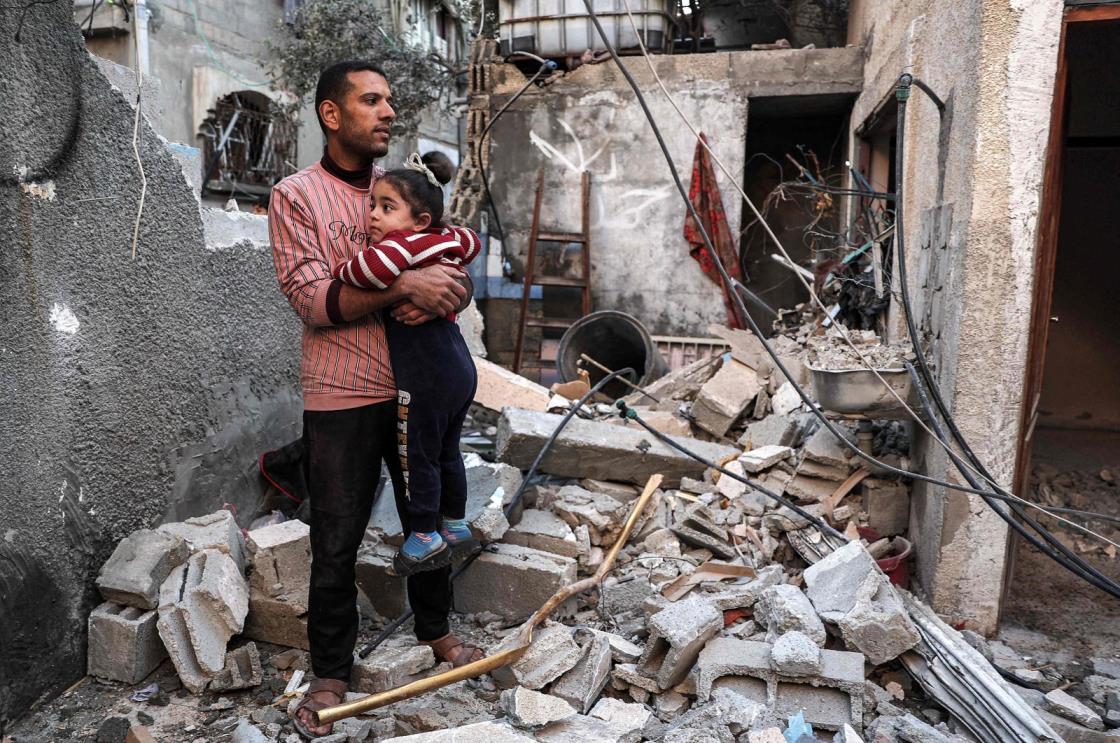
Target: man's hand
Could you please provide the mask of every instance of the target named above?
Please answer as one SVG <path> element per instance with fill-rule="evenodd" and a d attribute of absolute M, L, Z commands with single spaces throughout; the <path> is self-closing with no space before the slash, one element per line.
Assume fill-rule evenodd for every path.
<path fill-rule="evenodd" d="M 424 311 L 408 300 L 405 300 L 391 307 L 391 316 L 400 323 L 407 325 L 419 325 L 436 318 L 437 316 L 431 313 Z"/>
<path fill-rule="evenodd" d="M 468 296 L 467 289 L 457 280 L 463 273 L 452 266 L 438 264 L 424 268 L 402 272 L 395 283 L 404 295 L 405 299 L 417 308 L 431 315 L 442 317 L 454 312 Z"/>

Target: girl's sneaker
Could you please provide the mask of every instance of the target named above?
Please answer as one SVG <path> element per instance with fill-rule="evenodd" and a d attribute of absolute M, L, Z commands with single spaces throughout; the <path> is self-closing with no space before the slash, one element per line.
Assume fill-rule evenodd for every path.
<path fill-rule="evenodd" d="M 456 555 L 469 554 L 480 549 L 479 541 L 474 537 L 466 519 L 457 519 L 443 518 L 439 534 L 445 543 L 449 545 Z"/>
<path fill-rule="evenodd" d="M 450 562 L 452 551 L 438 532 L 412 532 L 394 557 L 391 572 L 398 577 L 405 577 L 418 572 L 434 570 L 447 566 Z"/>

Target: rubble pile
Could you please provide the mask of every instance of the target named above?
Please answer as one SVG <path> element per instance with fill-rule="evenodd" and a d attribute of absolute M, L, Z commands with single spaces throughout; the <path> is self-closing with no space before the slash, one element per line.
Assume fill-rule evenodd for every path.
<path fill-rule="evenodd" d="M 614 543 L 646 479 L 656 473 L 664 477 L 600 589 L 570 598 L 536 633 L 522 658 L 487 675 L 339 723 L 330 741 L 662 741 L 666 743 L 856 741 L 934 743 L 974 740 L 970 725 L 1012 726 L 967 701 L 970 688 L 1010 695 L 1005 707 L 1042 741 L 1055 730 L 1068 740 L 1113 741 L 1120 723 L 1120 661 L 1101 661 L 1089 668 L 1021 657 L 1008 646 L 947 627 L 905 591 L 909 485 L 863 465 L 823 428 L 749 333 L 719 329 L 732 351 L 679 369 L 626 399 L 639 416 L 685 448 L 792 501 L 846 535 L 848 543 L 825 535 L 806 519 L 752 487 L 680 453 L 604 404 L 588 403 L 555 439 L 538 467 L 543 478 L 521 486 L 527 470 L 573 404 L 526 380 L 480 365 L 480 379 L 495 437 L 493 462 L 465 453 L 470 494 L 466 516 L 485 547 L 454 585 L 455 631 L 493 654 L 516 644 L 519 625 L 560 589 L 595 572 Z M 310 534 L 300 521 L 282 521 L 242 533 L 228 511 L 132 534 L 120 543 L 97 580 L 105 602 L 90 615 L 89 674 L 139 685 L 167 658 L 204 717 L 183 740 L 295 741 L 288 716 L 305 688 Z M 403 535 L 390 492 L 377 501 L 356 568 L 363 639 L 406 611 L 405 581 L 385 572 Z M 417 646 L 406 624 L 353 668 L 353 696 L 384 691 L 449 669 L 426 647 Z M 905 468 L 907 437 L 896 424 L 878 423 L 874 431 L 839 422 L 851 443 Z M 774 339 L 784 364 L 805 384 L 809 339 L 779 336 Z M 938 653 L 958 656 L 950 676 L 937 664 Z"/>

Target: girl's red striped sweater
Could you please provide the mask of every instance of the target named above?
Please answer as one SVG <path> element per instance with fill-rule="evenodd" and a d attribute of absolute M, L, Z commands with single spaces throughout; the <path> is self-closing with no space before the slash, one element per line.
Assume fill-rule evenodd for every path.
<path fill-rule="evenodd" d="M 476 257 L 480 250 L 480 239 L 472 229 L 459 227 L 443 227 L 422 232 L 394 231 L 384 236 L 382 240 L 367 247 L 351 259 L 335 267 L 332 272 L 333 277 L 355 286 L 373 289 L 386 289 L 404 270 L 423 267 L 439 262 L 463 267 Z"/>

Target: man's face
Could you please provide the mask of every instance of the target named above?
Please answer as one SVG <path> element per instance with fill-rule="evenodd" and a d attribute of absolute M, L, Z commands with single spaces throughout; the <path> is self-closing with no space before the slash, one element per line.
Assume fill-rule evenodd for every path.
<path fill-rule="evenodd" d="M 379 74 L 368 71 L 349 72 L 348 79 L 350 86 L 342 101 L 338 102 L 339 127 L 335 135 L 342 146 L 353 154 L 364 159 L 373 159 L 385 156 L 388 152 L 391 125 L 396 115 L 391 105 L 391 94 L 387 80 Z"/>

